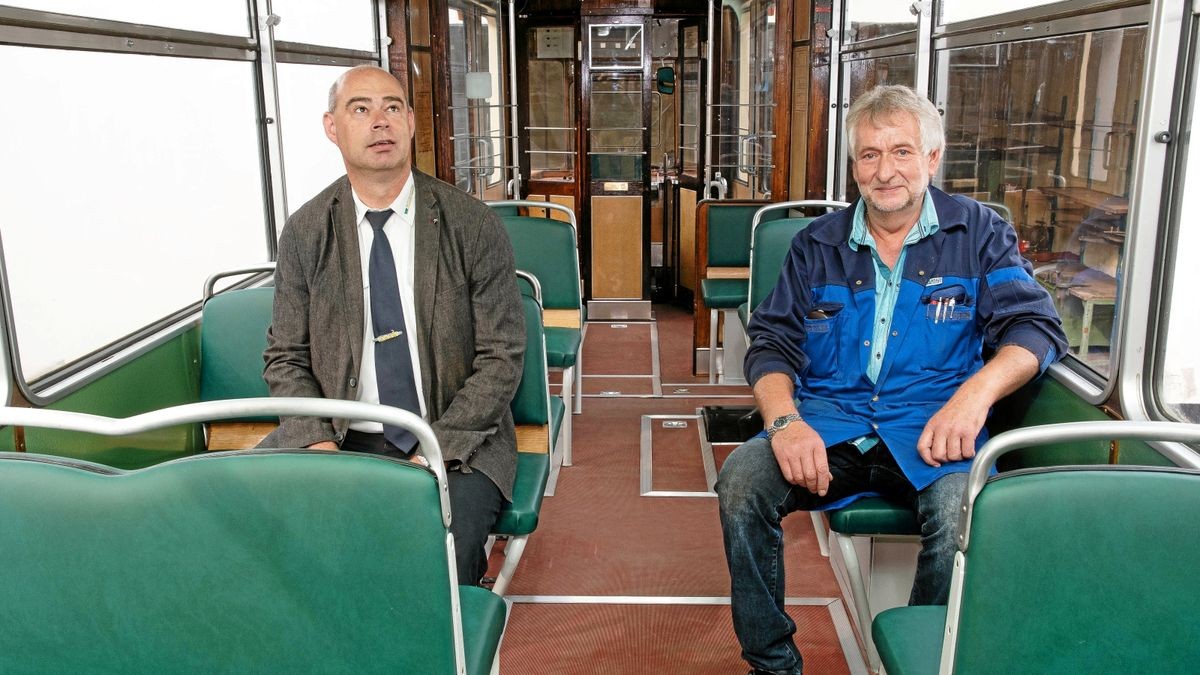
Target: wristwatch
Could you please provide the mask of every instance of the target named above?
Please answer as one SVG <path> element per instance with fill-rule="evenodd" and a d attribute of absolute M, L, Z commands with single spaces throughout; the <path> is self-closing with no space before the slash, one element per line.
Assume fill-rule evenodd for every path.
<path fill-rule="evenodd" d="M 784 429 L 793 422 L 804 419 L 798 413 L 793 413 L 780 416 L 774 419 L 766 429 L 767 437 L 770 441 L 779 432 Z"/>

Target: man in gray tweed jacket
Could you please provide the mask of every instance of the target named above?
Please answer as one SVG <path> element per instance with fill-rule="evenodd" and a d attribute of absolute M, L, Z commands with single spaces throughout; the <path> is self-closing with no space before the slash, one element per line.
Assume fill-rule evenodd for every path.
<path fill-rule="evenodd" d="M 402 85 L 387 70 L 361 65 L 344 73 L 331 87 L 329 111 L 323 116 L 326 134 L 340 149 L 347 173 L 289 217 L 279 241 L 273 319 L 268 338 L 264 376 L 273 396 L 323 397 L 378 402 L 380 388 L 375 369 L 375 332 L 372 328 L 368 262 L 375 232 L 365 215 L 370 210 L 391 211 L 379 232 L 385 234 L 393 251 L 408 346 L 422 415 L 431 423 L 447 462 L 459 583 L 477 584 L 487 569 L 483 546 L 505 500 L 510 500 L 516 465 L 516 440 L 510 405 L 521 375 L 525 336 L 512 249 L 501 222 L 486 205 L 449 185 L 414 170 L 410 162 L 415 119 Z M 261 442 L 259 447 L 344 449 L 401 457 L 408 455 L 384 438 L 382 426 L 348 419 L 282 418 L 280 426 Z"/>

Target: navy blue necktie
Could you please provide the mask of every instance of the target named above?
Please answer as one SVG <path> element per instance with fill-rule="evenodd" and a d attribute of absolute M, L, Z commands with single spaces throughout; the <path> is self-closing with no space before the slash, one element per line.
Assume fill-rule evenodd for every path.
<path fill-rule="evenodd" d="M 390 244 L 383 228 L 394 211 L 389 209 L 382 211 L 368 211 L 366 216 L 375 231 L 369 261 L 370 304 L 374 334 L 375 366 L 380 403 L 404 409 L 420 416 L 421 412 L 397 275 L 397 270 Z M 416 447 L 417 439 L 413 434 L 399 427 L 384 424 L 384 437 L 400 450 L 408 454 Z"/>

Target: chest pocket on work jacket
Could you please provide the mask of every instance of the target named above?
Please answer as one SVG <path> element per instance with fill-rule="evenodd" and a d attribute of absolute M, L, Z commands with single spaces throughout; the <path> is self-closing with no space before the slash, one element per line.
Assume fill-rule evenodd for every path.
<path fill-rule="evenodd" d="M 917 324 L 924 335 L 921 363 L 923 368 L 930 370 L 949 371 L 959 371 L 967 367 L 971 361 L 967 351 L 975 332 L 975 300 L 961 284 L 935 290 L 921 298 L 922 307 Z"/>
<path fill-rule="evenodd" d="M 844 305 L 840 303 L 817 303 L 803 319 L 806 336 L 804 351 L 810 360 L 806 375 L 816 377 L 830 377 L 839 372 L 839 362 L 840 340 L 845 322 Z"/>

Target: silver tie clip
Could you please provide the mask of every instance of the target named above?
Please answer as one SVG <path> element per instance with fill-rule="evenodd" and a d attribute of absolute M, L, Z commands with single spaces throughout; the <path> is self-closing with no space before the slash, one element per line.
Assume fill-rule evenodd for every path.
<path fill-rule="evenodd" d="M 401 331 L 395 330 L 380 336 L 375 337 L 374 340 L 377 343 L 382 343 L 402 335 Z"/>

